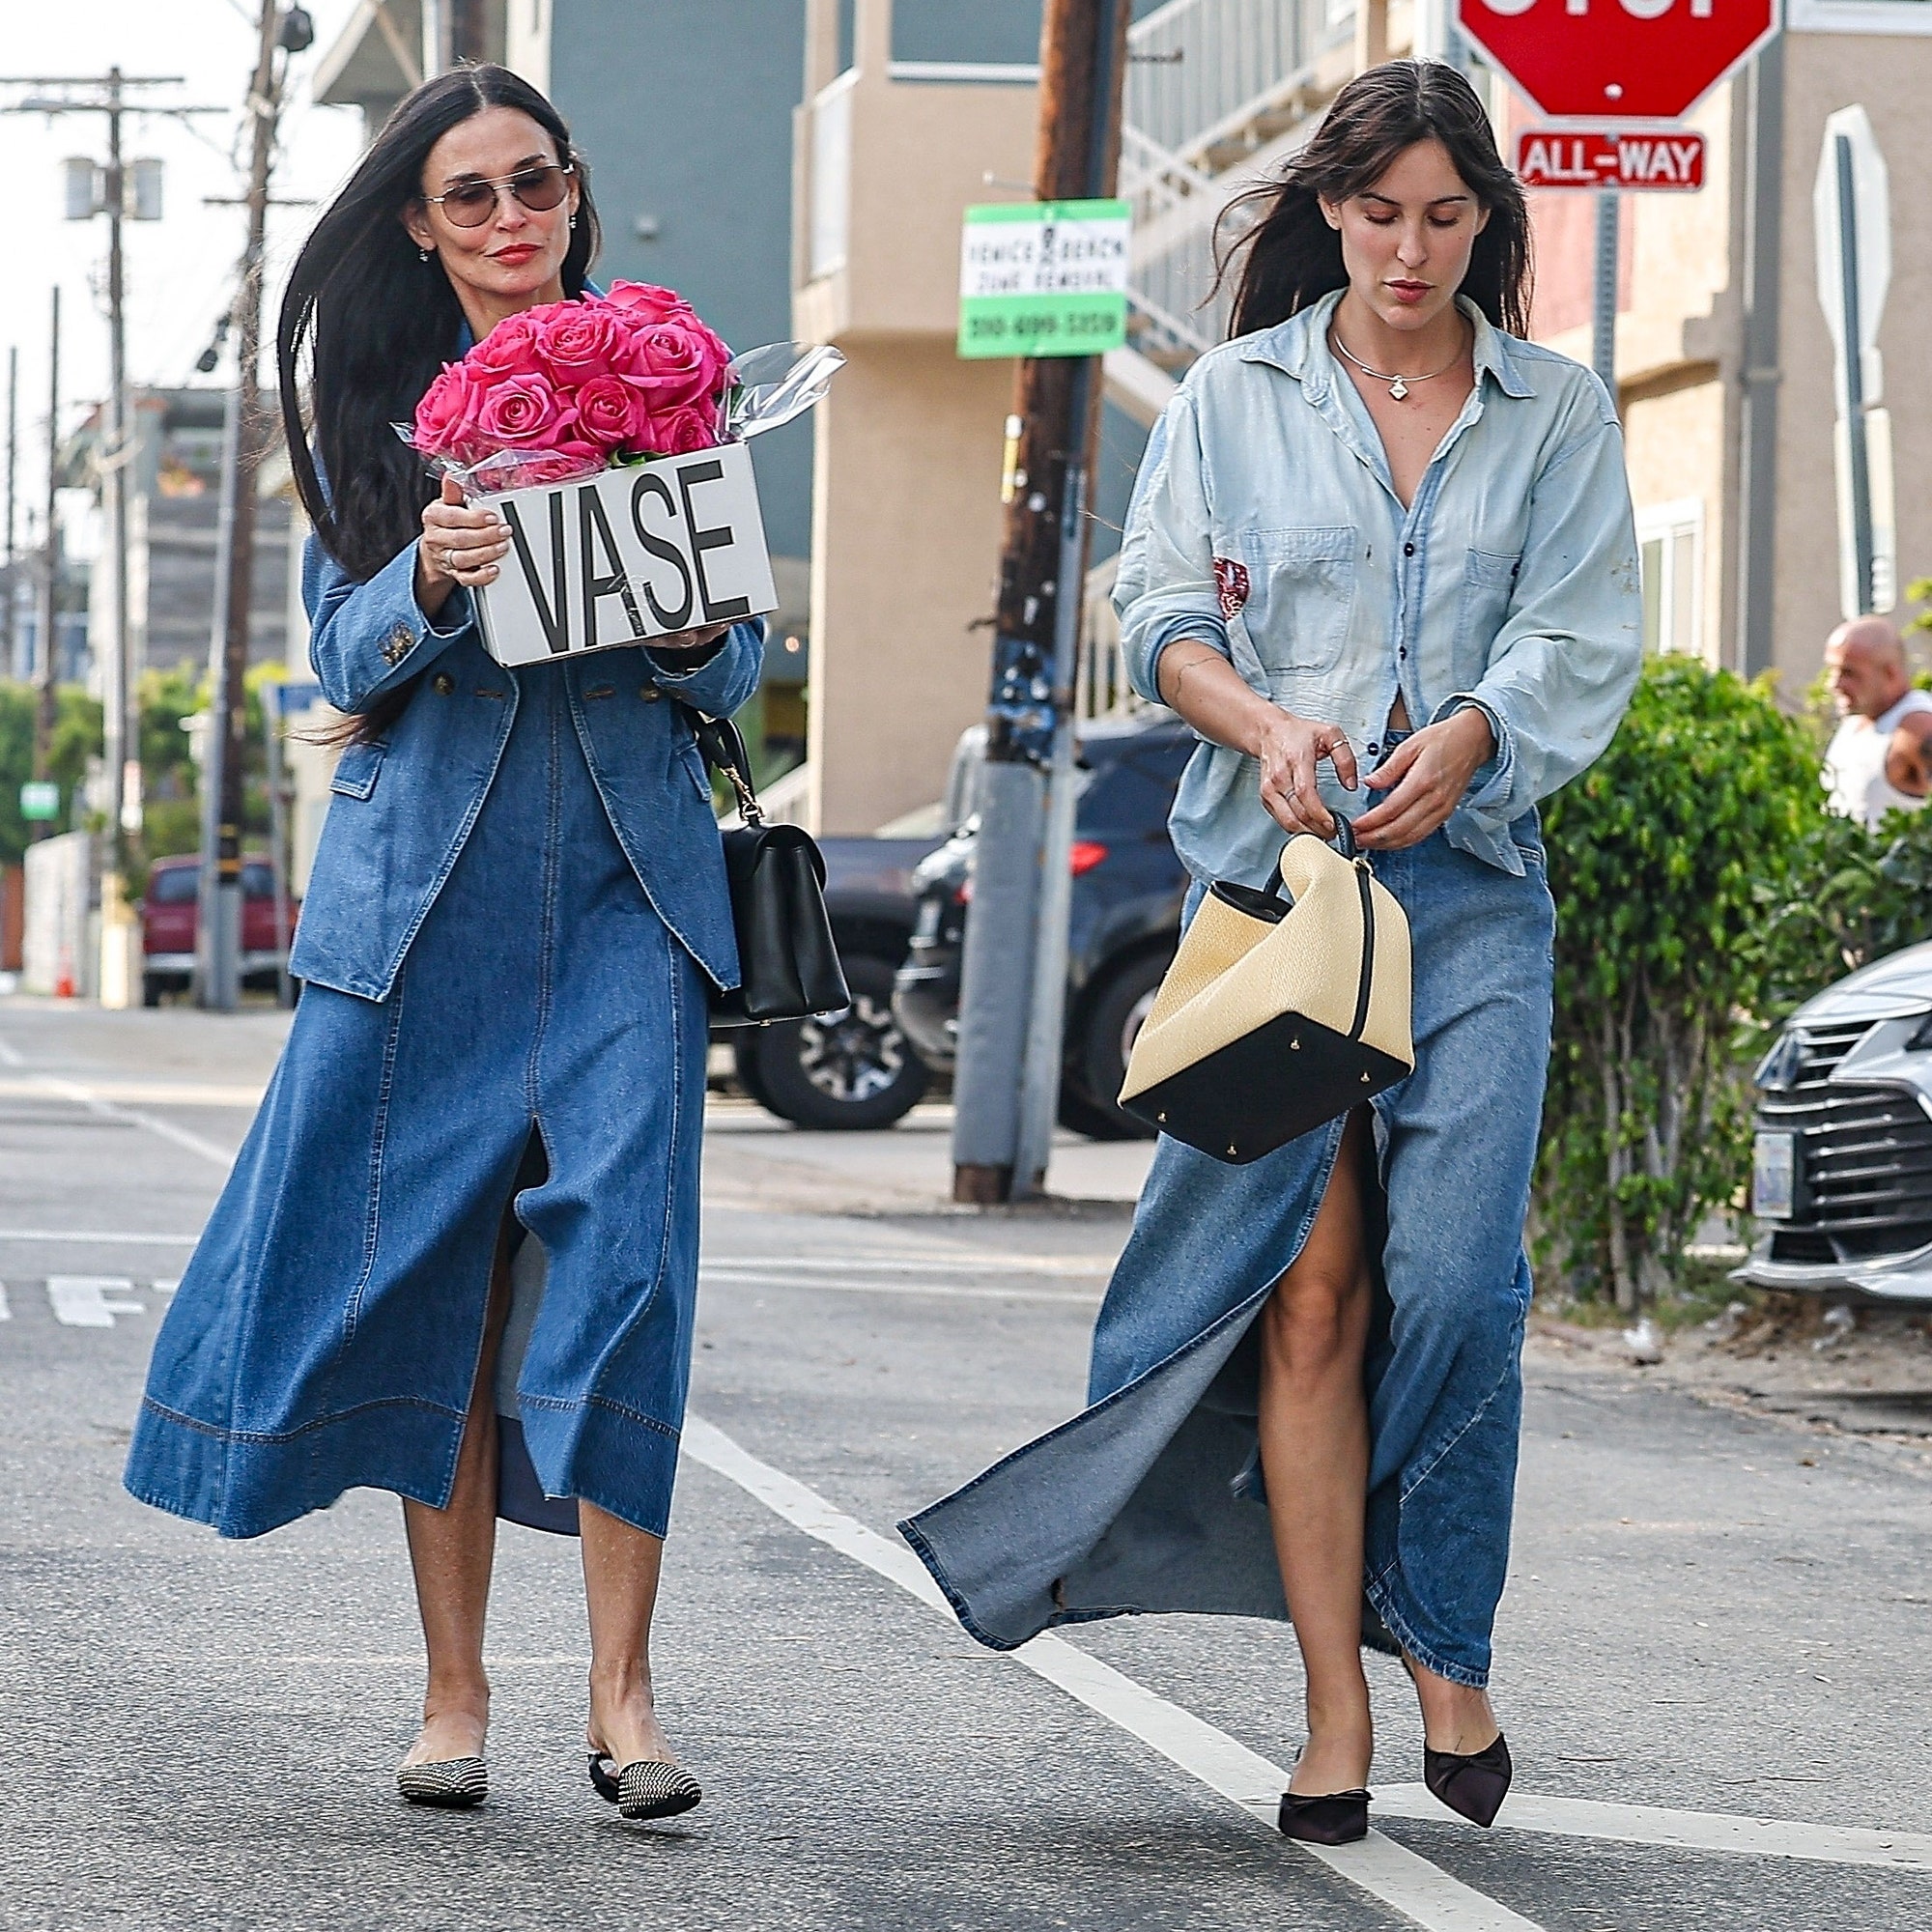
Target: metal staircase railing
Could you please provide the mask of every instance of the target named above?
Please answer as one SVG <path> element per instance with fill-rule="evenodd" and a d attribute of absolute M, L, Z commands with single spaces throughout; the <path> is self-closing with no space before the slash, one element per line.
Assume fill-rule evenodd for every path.
<path fill-rule="evenodd" d="M 1171 154 L 1216 175 L 1285 131 L 1308 110 L 1300 96 L 1304 75 L 1321 50 L 1353 37 L 1354 0 L 1171 0 L 1129 28 L 1129 64 L 1123 102 L 1123 123 Z"/>
<path fill-rule="evenodd" d="M 1130 60 L 1122 111 L 1121 191 L 1134 206 L 1134 242 L 1129 292 L 1133 347 L 1175 375 L 1227 332 L 1226 299 L 1212 302 L 1214 232 L 1221 212 L 1250 179 L 1256 159 L 1290 145 L 1321 104 L 1318 77 L 1325 57 L 1353 38 L 1354 0 L 1172 0 L 1129 29 Z"/>

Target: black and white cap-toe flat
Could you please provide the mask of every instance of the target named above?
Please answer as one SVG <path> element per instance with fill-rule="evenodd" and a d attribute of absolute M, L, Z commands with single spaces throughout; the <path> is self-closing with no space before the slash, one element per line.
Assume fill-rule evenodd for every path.
<path fill-rule="evenodd" d="M 598 1795 L 617 1806 L 621 1816 L 634 1821 L 672 1817 L 694 1808 L 701 1802 L 701 1789 L 695 1777 L 681 1767 L 665 1761 L 639 1759 L 617 1769 L 607 1753 L 590 1753 L 588 1767 L 590 1780 Z"/>
<path fill-rule="evenodd" d="M 413 1804 L 449 1808 L 463 1808 L 482 1804 L 488 1796 L 487 1763 L 481 1756 L 467 1756 L 448 1760 L 399 1766 L 395 1776 L 400 1796 Z"/>

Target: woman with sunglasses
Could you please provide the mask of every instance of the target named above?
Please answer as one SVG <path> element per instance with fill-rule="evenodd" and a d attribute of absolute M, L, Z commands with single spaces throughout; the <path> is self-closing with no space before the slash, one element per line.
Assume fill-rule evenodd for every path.
<path fill-rule="evenodd" d="M 279 1066 L 158 1338 L 126 1478 L 135 1496 L 239 1537 L 256 1536 L 365 1485 L 400 1492 L 429 1662 L 422 1723 L 396 1775 L 405 1798 L 460 1806 L 486 1797 L 484 1629 L 497 1514 L 581 1535 L 591 1648 L 587 1731 L 591 1782 L 628 1817 L 668 1816 L 699 1802 L 654 1716 L 648 1645 L 688 1377 L 696 1281 L 707 986 L 729 988 L 738 969 L 719 835 L 686 707 L 725 715 L 752 696 L 762 661 L 759 626 L 713 627 L 584 658 L 507 670 L 482 649 L 471 593 L 495 580 L 510 545 L 501 521 L 432 483 L 396 433 L 440 367 L 523 309 L 583 296 L 599 232 L 582 162 L 553 105 L 508 70 L 479 66 L 437 77 L 402 102 L 310 237 L 294 269 L 277 333 L 281 400 L 297 488 L 315 526 L 303 570 L 316 676 L 349 726 L 291 966 L 306 987 Z"/>

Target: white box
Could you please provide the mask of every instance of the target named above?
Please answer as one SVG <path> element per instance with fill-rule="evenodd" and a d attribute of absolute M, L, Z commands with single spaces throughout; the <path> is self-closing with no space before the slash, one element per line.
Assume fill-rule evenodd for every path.
<path fill-rule="evenodd" d="M 742 440 L 561 484 L 531 487 L 480 497 L 510 526 L 512 544 L 496 580 L 476 596 L 485 645 L 497 662 L 509 667 L 646 641 L 654 637 L 769 612 L 779 605 L 765 543 L 750 449 Z"/>

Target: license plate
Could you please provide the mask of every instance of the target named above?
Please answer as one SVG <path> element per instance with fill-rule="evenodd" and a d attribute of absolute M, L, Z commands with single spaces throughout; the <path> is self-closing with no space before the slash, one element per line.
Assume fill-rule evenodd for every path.
<path fill-rule="evenodd" d="M 1791 1219 L 1795 1208 L 1796 1136 L 1789 1132 L 1761 1132 L 1755 1135 L 1753 1172 L 1752 1203 L 1754 1215 L 1763 1219 Z"/>

